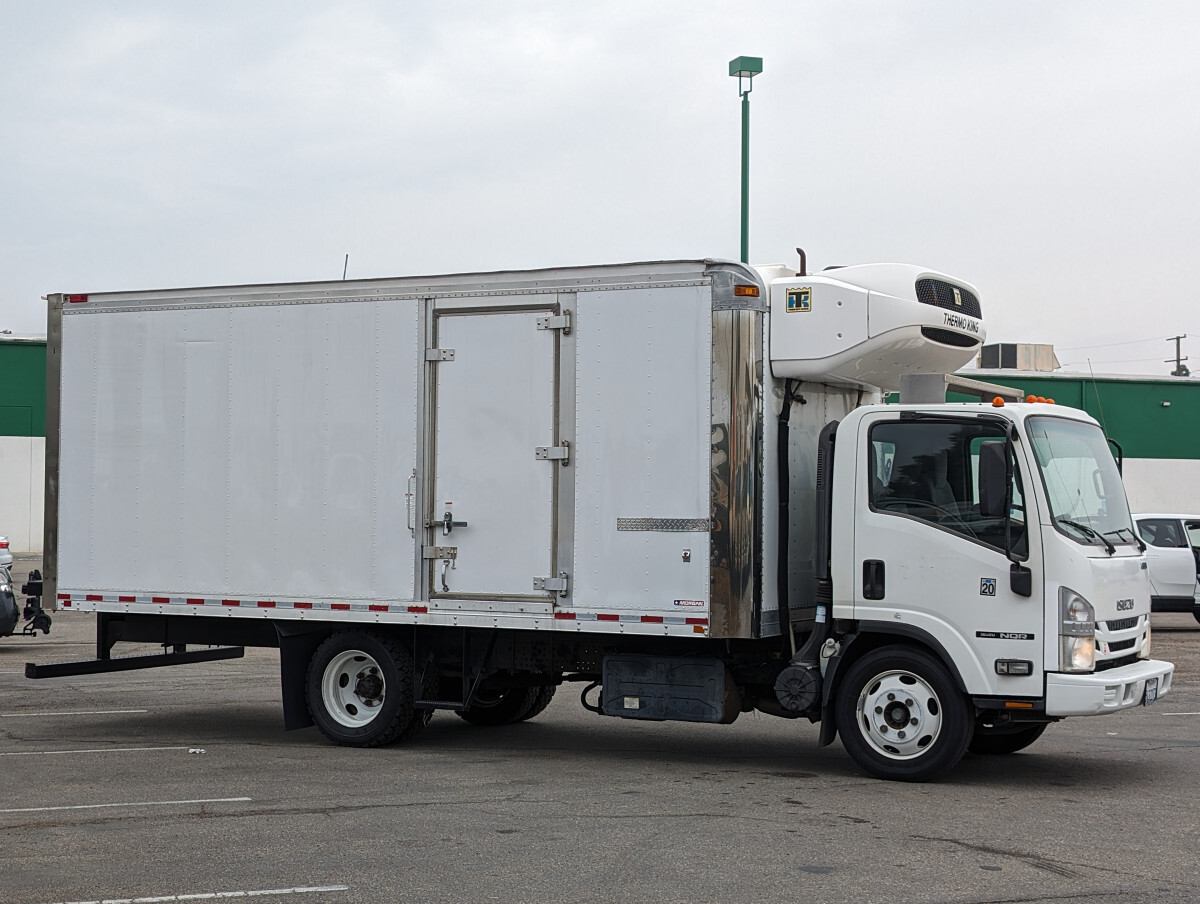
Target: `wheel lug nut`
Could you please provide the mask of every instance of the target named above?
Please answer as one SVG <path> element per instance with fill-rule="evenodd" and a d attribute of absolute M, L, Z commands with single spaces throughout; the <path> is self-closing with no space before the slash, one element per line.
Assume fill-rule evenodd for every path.
<path fill-rule="evenodd" d="M 881 706 L 876 706 L 874 710 L 875 714 L 880 715 L 883 711 Z"/>
<path fill-rule="evenodd" d="M 894 693 L 888 693 L 887 698 L 890 701 L 894 701 L 896 698 Z"/>
<path fill-rule="evenodd" d="M 918 720 L 916 718 L 912 718 L 910 722 L 910 725 L 915 726 L 918 724 Z"/>
<path fill-rule="evenodd" d="M 901 739 L 905 739 L 906 735 L 904 731 L 899 731 L 897 736 Z"/>
<path fill-rule="evenodd" d="M 913 707 L 915 702 L 911 699 L 906 699 L 905 701 L 905 705 L 909 707 Z"/>

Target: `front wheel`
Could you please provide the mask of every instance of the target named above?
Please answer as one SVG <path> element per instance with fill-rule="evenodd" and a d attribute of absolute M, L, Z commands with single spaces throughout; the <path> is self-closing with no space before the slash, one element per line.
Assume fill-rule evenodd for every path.
<path fill-rule="evenodd" d="M 920 649 L 891 645 L 870 652 L 854 663 L 840 682 L 835 705 L 837 725 L 844 747 L 859 766 L 878 778 L 912 782 L 929 780 L 954 766 L 964 754 L 973 730 L 966 703 L 946 668 L 931 655 Z"/>
<path fill-rule="evenodd" d="M 309 665 L 306 686 L 308 707 L 314 722 L 329 739 L 344 746 L 375 747 L 412 737 L 428 722 L 428 712 L 413 710 L 413 659 L 407 647 L 396 638 L 377 632 L 344 631 L 334 634 L 319 646 Z"/>
<path fill-rule="evenodd" d="M 973 754 L 994 755 L 1004 755 L 1014 753 L 1027 747 L 1036 741 L 1043 733 L 1047 727 L 1047 723 L 1010 726 L 1000 729 L 977 726 L 968 747 Z"/>

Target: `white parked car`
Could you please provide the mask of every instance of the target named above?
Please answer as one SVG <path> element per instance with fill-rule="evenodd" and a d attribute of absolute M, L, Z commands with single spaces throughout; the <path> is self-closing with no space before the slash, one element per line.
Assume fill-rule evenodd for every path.
<path fill-rule="evenodd" d="M 0 567 L 13 565 L 13 556 L 10 547 L 8 537 L 0 536 Z"/>
<path fill-rule="evenodd" d="M 1152 597 L 1152 611 L 1165 612 L 1191 612 L 1200 622 L 1200 605 L 1197 601 L 1198 581 L 1200 574 L 1200 516 L 1195 515 L 1150 513 L 1134 515 L 1134 519 L 1140 536 L 1146 544 Z"/>

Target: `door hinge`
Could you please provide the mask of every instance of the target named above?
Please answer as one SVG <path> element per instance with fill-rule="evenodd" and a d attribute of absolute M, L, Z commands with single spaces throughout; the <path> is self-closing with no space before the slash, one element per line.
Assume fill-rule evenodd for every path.
<path fill-rule="evenodd" d="M 567 597 L 569 590 L 569 578 L 567 573 L 560 573 L 559 577 L 535 577 L 533 580 L 533 589 L 537 591 L 557 592 L 560 596 Z"/>
<path fill-rule="evenodd" d="M 564 441 L 558 445 L 545 447 L 535 447 L 535 456 L 536 460 L 554 461 L 560 461 L 564 467 L 569 463 L 569 442 Z"/>
<path fill-rule="evenodd" d="M 537 329 L 542 330 L 561 330 L 564 335 L 569 335 L 571 331 L 571 311 L 564 311 L 561 315 L 557 316 L 548 315 L 537 319 Z"/>
<path fill-rule="evenodd" d="M 425 352 L 425 360 L 431 362 L 443 362 L 455 360 L 455 349 L 427 348 Z"/>
<path fill-rule="evenodd" d="M 426 560 L 455 560 L 457 557 L 457 547 L 447 546 L 438 546 L 428 547 L 423 547 L 422 558 Z"/>

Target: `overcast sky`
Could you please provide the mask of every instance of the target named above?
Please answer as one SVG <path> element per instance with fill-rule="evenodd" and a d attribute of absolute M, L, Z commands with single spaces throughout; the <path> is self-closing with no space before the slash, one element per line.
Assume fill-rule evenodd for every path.
<path fill-rule="evenodd" d="M 796 264 L 795 246 L 806 248 L 810 266 L 900 260 L 949 272 L 978 286 L 992 341 L 1053 343 L 1066 369 L 1164 374 L 1178 333 L 1200 368 L 1200 198 L 1200 2 L 913 0 L 716 3 L 703 0 L 350 2 L 70 2 L 0 1 L 0 329 L 43 334 L 45 293 L 341 278 L 347 252 L 350 278 L 739 255 L 740 106 L 727 61 L 742 54 L 765 58 L 752 95 L 751 261 Z"/>

